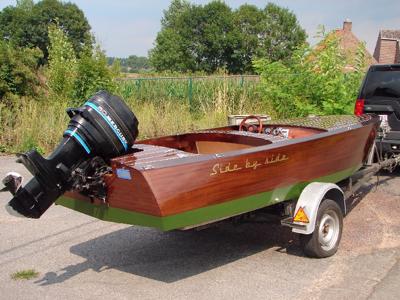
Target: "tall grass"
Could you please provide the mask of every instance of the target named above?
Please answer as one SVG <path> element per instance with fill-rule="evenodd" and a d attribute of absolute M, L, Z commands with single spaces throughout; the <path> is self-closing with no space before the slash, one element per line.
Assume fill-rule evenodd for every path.
<path fill-rule="evenodd" d="M 57 142 L 61 139 L 63 131 L 68 123 L 68 117 L 65 112 L 67 106 L 56 102 L 39 101 L 27 98 L 24 98 L 12 109 L 4 107 L 0 109 L 0 116 L 2 125 L 1 129 L 0 140 L 1 150 L 4 152 L 21 152 L 31 149 L 35 149 L 42 153 L 47 152 L 52 149 Z"/>
<path fill-rule="evenodd" d="M 124 99 L 133 98 L 140 102 L 151 102 L 157 104 L 165 102 L 166 100 L 189 105 L 192 112 L 204 112 L 216 107 L 220 110 L 227 108 L 232 111 L 242 110 L 246 100 L 252 99 L 256 101 L 260 99 L 257 86 L 258 82 L 258 76 L 203 76 L 201 77 L 168 77 L 138 78 L 131 80 L 121 81 L 118 86 L 118 92 Z"/>
<path fill-rule="evenodd" d="M 227 115 L 232 114 L 255 113 L 268 113 L 272 111 L 260 101 L 255 83 L 241 85 L 240 82 L 218 81 L 203 81 L 193 84 L 193 97 L 197 104 L 189 103 L 181 81 L 160 81 L 147 81 L 138 95 L 138 90 L 126 94 L 126 86 L 133 82 L 120 82 L 118 92 L 139 119 L 139 139 L 161 136 L 227 125 Z M 67 107 L 66 101 L 59 99 L 48 100 L 44 95 L 42 99 L 20 98 L 13 108 L 0 105 L 0 152 L 21 152 L 36 148 L 39 152 L 50 153 L 59 142 L 68 123 L 69 119 L 65 111 Z"/>

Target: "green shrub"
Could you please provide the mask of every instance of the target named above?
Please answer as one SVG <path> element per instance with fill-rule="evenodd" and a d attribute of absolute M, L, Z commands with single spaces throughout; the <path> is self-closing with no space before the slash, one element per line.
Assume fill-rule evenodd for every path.
<path fill-rule="evenodd" d="M 49 50 L 49 63 L 47 73 L 48 86 L 53 99 L 58 99 L 62 102 L 68 101 L 70 105 L 80 105 L 84 99 L 89 97 L 98 91 L 103 89 L 111 92 L 115 92 L 114 74 L 115 70 L 111 70 L 107 65 L 107 60 L 105 54 L 101 51 L 99 47 L 92 48 L 88 47 L 81 53 L 78 59 L 75 53 L 72 44 L 62 29 L 52 24 L 49 28 L 50 47 Z"/>
<path fill-rule="evenodd" d="M 74 85 L 74 98 L 73 105 L 80 105 L 83 99 L 87 99 L 99 90 L 106 90 L 112 93 L 115 92 L 116 87 L 113 79 L 115 70 L 110 69 L 107 64 L 107 59 L 105 55 L 98 46 L 92 51 L 91 49 L 87 50 L 77 62 L 77 73 Z"/>
<path fill-rule="evenodd" d="M 0 101 L 4 100 L 9 95 L 17 95 L 21 96 L 26 95 L 33 95 L 36 93 L 39 82 L 37 71 L 38 62 L 42 55 L 41 51 L 37 48 L 33 49 L 15 47 L 11 44 L 1 39 L 0 44 Z"/>
<path fill-rule="evenodd" d="M 59 97 L 63 99 L 72 99 L 74 92 L 74 87 L 77 76 L 77 59 L 72 45 L 65 33 L 60 28 L 53 24 L 49 26 L 48 34 L 50 42 L 49 53 L 49 59 L 47 71 L 47 84 L 53 97 Z"/>
<path fill-rule="evenodd" d="M 264 100 L 270 104 L 280 117 L 286 117 L 305 116 L 309 114 L 327 115 L 334 114 L 352 114 L 354 104 L 365 69 L 366 61 L 364 45 L 360 45 L 355 57 L 347 55 L 340 50 L 340 39 L 333 33 L 323 35 L 323 41 L 314 48 L 305 46 L 297 50 L 289 61 L 285 64 L 281 62 L 273 62 L 263 59 L 254 62 L 255 68 L 261 76 L 260 90 Z M 348 71 L 348 65 L 353 65 L 352 69 Z"/>

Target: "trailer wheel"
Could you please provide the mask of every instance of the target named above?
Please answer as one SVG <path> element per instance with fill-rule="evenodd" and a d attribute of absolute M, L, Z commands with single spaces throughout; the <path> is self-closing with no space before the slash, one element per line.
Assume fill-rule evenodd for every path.
<path fill-rule="evenodd" d="M 326 199 L 319 205 L 314 233 L 307 235 L 301 235 L 300 238 L 303 246 L 304 252 L 308 257 L 322 258 L 331 256 L 336 253 L 341 239 L 343 224 L 343 215 L 338 203 L 330 199 Z"/>

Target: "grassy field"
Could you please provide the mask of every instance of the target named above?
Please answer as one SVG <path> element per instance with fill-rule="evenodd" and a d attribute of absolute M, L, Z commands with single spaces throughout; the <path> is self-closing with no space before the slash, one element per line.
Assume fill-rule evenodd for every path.
<path fill-rule="evenodd" d="M 134 81 L 119 81 L 116 92 L 124 99 L 139 119 L 139 139 L 178 133 L 199 129 L 210 128 L 227 124 L 227 115 L 232 114 L 255 113 L 272 113 L 270 109 L 262 102 L 258 93 L 256 80 L 238 77 L 231 78 L 194 78 L 190 84 L 188 79 L 165 79 Z M 49 100 L 44 97 L 40 99 L 21 98 L 12 108 L 0 104 L 0 152 L 22 152 L 33 148 L 42 153 L 49 153 L 60 140 L 69 120 L 65 112 L 68 106 L 65 100 L 55 99 Z"/>

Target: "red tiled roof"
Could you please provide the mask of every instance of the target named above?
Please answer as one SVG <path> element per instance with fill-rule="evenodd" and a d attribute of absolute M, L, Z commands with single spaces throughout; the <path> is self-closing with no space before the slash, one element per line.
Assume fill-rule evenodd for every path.
<path fill-rule="evenodd" d="M 351 22 L 349 21 L 345 21 L 343 27 L 343 29 L 337 29 L 334 31 L 336 36 L 340 39 L 340 44 L 341 48 L 349 55 L 354 57 L 358 50 L 358 48 L 362 42 L 357 38 L 351 30 Z M 365 51 L 366 58 L 369 64 L 373 64 L 377 63 L 376 59 L 371 55 L 367 49 L 363 50 Z"/>

